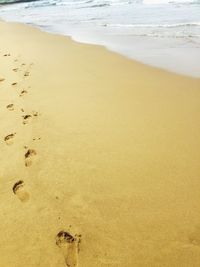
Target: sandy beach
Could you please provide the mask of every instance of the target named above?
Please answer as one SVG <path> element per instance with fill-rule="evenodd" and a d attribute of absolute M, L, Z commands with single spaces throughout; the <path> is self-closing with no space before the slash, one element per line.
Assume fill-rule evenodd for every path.
<path fill-rule="evenodd" d="M 200 267 L 200 79 L 186 77 L 143 65 L 106 50 L 102 47 L 77 43 L 66 37 L 45 33 L 25 25 L 0 22 L 0 149 L 0 267 L 130 267 Z"/>

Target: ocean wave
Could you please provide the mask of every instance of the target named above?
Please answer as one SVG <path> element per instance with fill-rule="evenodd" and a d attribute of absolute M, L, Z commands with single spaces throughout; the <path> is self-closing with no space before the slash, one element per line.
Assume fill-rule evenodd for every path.
<path fill-rule="evenodd" d="M 165 3 L 173 0 L 39 0 L 37 1 L 18 4 L 8 5 L 0 8 L 0 16 L 4 19 L 26 23 L 32 23 L 35 25 L 41 25 L 49 27 L 53 27 L 56 32 L 57 27 L 59 32 L 66 32 L 74 27 L 79 28 L 81 32 L 87 31 L 87 29 L 104 31 L 106 34 L 139 35 L 158 37 L 161 36 L 183 36 L 197 36 L 200 32 L 200 13 L 199 6 L 181 6 L 178 8 L 172 4 L 173 5 L 161 6 L 145 6 L 144 2 L 149 3 L 152 1 Z M 178 3 L 183 2 L 198 2 L 193 0 L 174 0 L 172 1 Z"/>
<path fill-rule="evenodd" d="M 21 3 L 26 3 L 27 1 L 27 3 L 31 2 L 35 2 L 39 0 L 1 0 L 0 2 L 0 6 L 3 5 L 1 6 L 6 5 L 14 4 Z"/>
<path fill-rule="evenodd" d="M 49 1 L 47 0 L 43 0 L 41 1 L 31 2 L 24 6 L 25 9 L 34 8 L 44 7 L 48 6 L 52 6 L 57 4 L 57 1 L 55 0 L 51 1 L 53 0 Z"/>
<path fill-rule="evenodd" d="M 122 6 L 126 6 L 138 4 L 142 5 L 153 5 L 174 4 L 200 4 L 200 0 L 122 0 L 72 0 L 0 0 L 0 5 L 10 4 L 21 3 L 27 3 L 27 4 L 26 8 L 33 7 L 39 7 L 55 5 L 60 6 L 72 6 L 75 8 L 100 8 L 108 6 L 115 6 L 117 5 Z"/>
<path fill-rule="evenodd" d="M 173 39 L 179 39 L 196 38 L 200 38 L 200 34 L 189 34 L 191 35 L 181 33 L 174 35 L 176 34 L 168 34 L 170 33 L 166 34 L 167 33 L 163 34 L 153 33 L 140 34 L 134 33 L 136 34 L 132 34 L 132 36 L 141 37 L 150 37 L 164 39 L 168 38 Z"/>
<path fill-rule="evenodd" d="M 34 0 L 38 2 L 34 2 L 28 3 L 26 7 L 24 8 L 31 8 L 49 6 L 55 5 L 58 6 L 69 6 L 75 9 L 84 8 L 98 8 L 105 7 L 110 5 L 109 1 L 102 1 L 100 2 L 92 0 L 69 1 L 63 0 Z M 22 1 L 24 0 L 20 0 Z M 30 1 L 32 0 L 28 0 Z"/>
<path fill-rule="evenodd" d="M 87 5 L 94 2 L 94 0 L 75 0 L 77 1 L 70 0 L 72 1 L 68 0 L 67 1 L 65 0 L 57 0 L 57 5 L 64 5 L 69 6 L 67 5 L 72 6 L 76 7 L 74 6 L 79 5 Z"/>
<path fill-rule="evenodd" d="M 126 28 L 172 28 L 189 26 L 200 26 L 200 22 L 191 22 L 189 23 L 182 23 L 166 24 L 102 24 L 102 26 L 112 27 L 121 28 L 125 27 Z"/>
<path fill-rule="evenodd" d="M 83 6 L 79 8 L 99 8 L 103 7 L 110 6 L 110 4 L 104 3 L 100 4 L 96 4 L 88 6 Z"/>
<path fill-rule="evenodd" d="M 156 5 L 160 4 L 158 5 L 167 4 L 200 4 L 200 1 L 198 0 L 143 0 L 143 4 L 148 5 Z"/>

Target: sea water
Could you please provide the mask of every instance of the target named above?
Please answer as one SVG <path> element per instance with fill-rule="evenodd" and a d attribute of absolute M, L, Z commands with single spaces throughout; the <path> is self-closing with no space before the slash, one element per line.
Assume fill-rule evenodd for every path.
<path fill-rule="evenodd" d="M 82 42 L 103 45 L 109 49 L 135 60 L 171 71 L 191 76 L 200 77 L 200 0 L 51 0 L 27 1 L 16 3 L 16 0 L 0 0 L 0 18 L 9 21 L 20 22 L 36 26 L 43 30 L 54 33 L 70 36 L 77 41 Z M 4 4 L 9 2 L 11 4 Z"/>

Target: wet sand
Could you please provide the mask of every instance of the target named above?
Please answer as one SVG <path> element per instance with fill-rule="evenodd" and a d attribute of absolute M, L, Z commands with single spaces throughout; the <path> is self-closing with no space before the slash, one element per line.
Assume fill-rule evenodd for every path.
<path fill-rule="evenodd" d="M 54 267 L 75 266 L 92 267 L 97 266 L 128 267 L 137 266 L 198 267 L 200 263 L 200 163 L 200 79 L 184 77 L 140 64 L 108 51 L 102 47 L 76 43 L 65 37 L 48 34 L 24 25 L 0 22 L 0 117 L 1 121 L 0 142 L 0 217 L 0 267 Z"/>

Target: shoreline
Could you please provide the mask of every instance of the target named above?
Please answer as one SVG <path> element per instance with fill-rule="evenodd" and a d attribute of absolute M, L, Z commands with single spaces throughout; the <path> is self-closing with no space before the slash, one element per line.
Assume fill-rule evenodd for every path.
<path fill-rule="evenodd" d="M 22 22 L 14 22 L 7 20 L 3 20 L 6 22 L 23 24 L 40 30 L 47 33 L 68 37 L 74 41 L 83 44 L 102 46 L 109 51 L 125 57 L 130 60 L 146 65 L 179 75 L 200 79 L 200 67 L 198 63 L 200 60 L 200 43 L 200 38 L 195 37 L 181 38 L 157 37 L 143 36 L 119 35 L 121 34 L 110 35 L 99 28 L 100 29 L 93 30 L 89 28 L 79 28 L 75 27 L 66 33 L 63 32 L 62 27 L 60 30 L 41 26 L 35 24 Z M 84 32 L 84 36 L 80 35 L 83 30 Z M 177 65 L 173 63 L 177 61 Z"/>
<path fill-rule="evenodd" d="M 200 45 L 198 48 L 194 47 L 190 47 L 184 48 L 178 46 L 173 50 L 169 47 L 165 48 L 164 43 L 168 43 L 174 45 L 175 41 L 170 40 L 170 38 L 159 38 L 145 36 L 141 37 L 135 36 L 134 37 L 126 36 L 127 46 L 124 45 L 124 40 L 123 36 L 118 35 L 114 36 L 107 36 L 107 41 L 105 37 L 99 42 L 94 38 L 88 38 L 89 41 L 84 40 L 84 38 L 70 36 L 73 40 L 77 42 L 96 45 L 100 45 L 104 47 L 108 50 L 116 53 L 136 62 L 156 68 L 179 75 L 200 79 L 200 67 L 198 63 L 200 61 L 200 57 L 198 52 L 200 51 Z M 174 61 L 179 62 L 178 66 L 174 64 Z M 191 39 L 191 44 L 196 38 Z M 133 49 L 132 45 L 135 45 L 134 50 Z M 172 55 L 173 53 L 173 61 L 172 59 Z M 165 52 L 165 56 L 163 55 Z"/>
<path fill-rule="evenodd" d="M 200 263 L 199 240 L 199 208 L 200 200 L 199 192 L 200 124 L 200 80 L 168 72 L 139 63 L 107 50 L 101 46 L 76 43 L 68 37 L 47 33 L 35 28 L 18 23 L 0 22 L 0 111 L 1 121 L 0 192 L 1 226 L 0 265 L 12 267 L 61 267 L 65 266 L 76 267 L 112 267 L 153 266 L 164 267 L 191 266 L 198 267 Z"/>
<path fill-rule="evenodd" d="M 130 60 L 163 70 L 169 72 L 194 78 L 200 78 L 200 67 L 198 63 L 200 59 L 200 39 L 199 37 L 181 37 L 173 38 L 167 37 L 139 36 L 128 34 L 119 33 L 111 34 L 111 29 L 106 31 L 99 28 L 95 30 L 91 28 L 83 27 L 82 28 L 76 27 L 68 31 L 67 35 L 61 30 L 46 29 L 35 25 L 33 25 L 44 31 L 70 37 L 74 41 L 85 44 L 100 45 L 110 51 L 125 57 Z M 84 35 L 80 33 L 84 31 Z M 177 65 L 173 63 L 177 61 Z"/>

